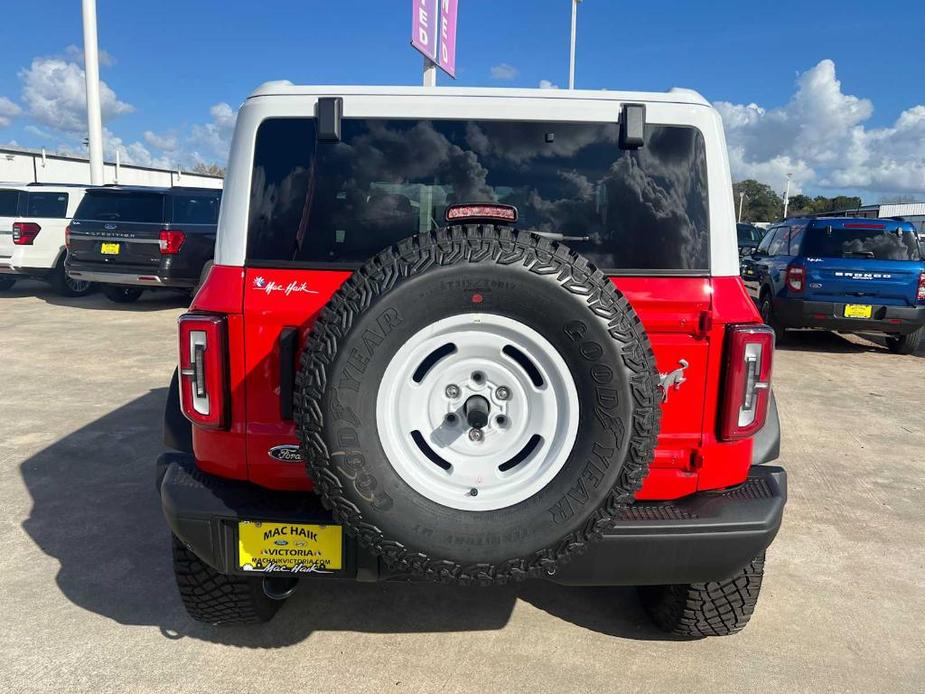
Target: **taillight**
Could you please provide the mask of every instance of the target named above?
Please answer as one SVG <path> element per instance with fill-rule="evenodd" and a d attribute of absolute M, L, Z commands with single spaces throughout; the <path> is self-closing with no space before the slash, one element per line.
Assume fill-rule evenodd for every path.
<path fill-rule="evenodd" d="M 70 226 L 66 226 L 65 231 L 65 246 L 66 248 L 70 248 L 71 240 L 71 230 Z"/>
<path fill-rule="evenodd" d="M 12 236 L 14 245 L 32 245 L 35 239 L 41 230 L 40 224 L 28 222 L 15 222 L 12 227 Z"/>
<path fill-rule="evenodd" d="M 787 268 L 786 275 L 786 285 L 788 290 L 793 293 L 803 293 L 805 286 L 805 268 L 801 266 L 791 266 Z"/>
<path fill-rule="evenodd" d="M 921 272 L 919 278 L 916 299 L 917 297 L 917 301 L 925 301 L 925 272 Z"/>
<path fill-rule="evenodd" d="M 185 240 L 185 235 L 183 231 L 177 230 L 161 230 L 159 237 L 159 246 L 161 255 L 171 255 L 178 254 Z"/>
<path fill-rule="evenodd" d="M 193 423 L 208 428 L 223 428 L 227 425 L 228 393 L 226 326 L 225 318 L 220 316 L 195 314 L 185 314 L 179 318 L 179 364 L 181 405 L 184 415 Z"/>
<path fill-rule="evenodd" d="M 724 380 L 724 387 L 719 434 L 721 439 L 729 441 L 750 437 L 764 426 L 770 394 L 770 383 L 774 343 L 773 329 L 765 325 L 734 325 L 727 328 L 726 358 Z"/>

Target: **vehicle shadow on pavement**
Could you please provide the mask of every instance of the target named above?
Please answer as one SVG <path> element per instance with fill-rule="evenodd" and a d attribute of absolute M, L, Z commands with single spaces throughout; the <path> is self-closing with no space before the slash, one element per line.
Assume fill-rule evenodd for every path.
<path fill-rule="evenodd" d="M 777 348 L 786 351 L 798 351 L 840 354 L 878 353 L 889 354 L 884 335 L 860 333 L 851 337 L 834 332 L 806 330 L 788 331 L 786 341 Z M 915 356 L 925 359 L 925 340 L 919 344 Z"/>
<path fill-rule="evenodd" d="M 144 312 L 187 307 L 190 303 L 190 297 L 187 292 L 170 290 L 159 290 L 147 291 L 134 303 L 120 304 L 109 300 L 98 289 L 87 295 L 80 297 L 65 297 L 58 294 L 47 283 L 35 280 L 23 280 L 17 282 L 12 288 L 0 294 L 0 302 L 7 298 L 34 296 L 51 305 L 71 307 L 77 309 Z"/>
<path fill-rule="evenodd" d="M 319 630 L 383 633 L 442 632 L 502 629 L 508 623 L 518 598 L 545 612 L 588 629 L 635 639 L 666 638 L 649 625 L 631 590 L 570 588 L 539 581 L 518 586 L 487 589 L 405 583 L 305 582 L 271 623 L 255 627 L 221 628 L 199 624 L 187 618 L 175 586 L 170 557 L 170 540 L 154 484 L 154 459 L 163 449 L 160 426 L 167 391 L 158 388 L 68 435 L 24 461 L 19 469 L 34 504 L 22 527 L 43 552 L 61 563 L 56 579 L 59 590 L 75 605 L 125 625 L 157 626 L 166 639 L 191 638 L 243 647 L 272 648 L 298 643 Z"/>

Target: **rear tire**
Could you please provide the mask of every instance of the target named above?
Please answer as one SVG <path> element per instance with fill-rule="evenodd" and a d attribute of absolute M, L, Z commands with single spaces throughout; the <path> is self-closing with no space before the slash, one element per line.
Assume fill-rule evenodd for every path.
<path fill-rule="evenodd" d="M 0 278 L 0 291 L 5 291 L 10 289 L 14 286 L 16 282 L 16 278 Z"/>
<path fill-rule="evenodd" d="M 886 346 L 893 354 L 910 355 L 915 353 L 925 332 L 925 325 L 917 330 L 905 335 L 894 336 L 888 335 L 886 338 Z"/>
<path fill-rule="evenodd" d="M 762 296 L 759 306 L 759 311 L 764 322 L 772 328 L 775 334 L 775 341 L 778 345 L 786 341 L 786 330 L 776 317 L 773 307 L 773 303 L 769 292 L 765 292 Z"/>
<path fill-rule="evenodd" d="M 112 285 L 105 285 L 102 290 L 104 295 L 111 301 L 121 304 L 133 303 L 139 299 L 144 289 L 131 287 Z"/>
<path fill-rule="evenodd" d="M 75 279 L 68 276 L 65 268 L 64 257 L 62 256 L 48 278 L 48 280 L 54 290 L 58 295 L 66 297 L 79 297 L 84 296 L 90 293 L 95 289 L 95 285 L 91 282 L 84 280 Z"/>
<path fill-rule="evenodd" d="M 282 601 L 269 598 L 263 591 L 261 579 L 221 574 L 202 561 L 177 538 L 172 536 L 174 572 L 180 595 L 187 612 L 195 620 L 214 625 L 234 625 L 263 623 L 269 621 L 280 608 Z"/>
<path fill-rule="evenodd" d="M 702 583 L 638 587 L 638 591 L 644 607 L 658 628 L 674 635 L 692 638 L 730 635 L 742 630 L 748 623 L 754 611 L 760 591 L 764 570 L 765 555 L 762 553 L 734 576 L 726 580 Z"/>

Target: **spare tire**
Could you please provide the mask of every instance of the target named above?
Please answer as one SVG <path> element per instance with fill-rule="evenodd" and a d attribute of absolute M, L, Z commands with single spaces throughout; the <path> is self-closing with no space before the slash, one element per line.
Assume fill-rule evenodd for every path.
<path fill-rule="evenodd" d="M 349 278 L 320 313 L 301 357 L 295 396 L 295 419 L 309 474 L 336 520 L 395 571 L 447 582 L 491 584 L 551 573 L 598 538 L 640 487 L 653 454 L 660 421 L 659 382 L 651 346 L 634 309 L 603 273 L 567 247 L 531 233 L 482 225 L 450 228 L 411 237 L 375 256 Z"/>

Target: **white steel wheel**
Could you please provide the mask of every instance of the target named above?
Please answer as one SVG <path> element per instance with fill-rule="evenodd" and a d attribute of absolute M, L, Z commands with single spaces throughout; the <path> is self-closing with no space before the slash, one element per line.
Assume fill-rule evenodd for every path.
<path fill-rule="evenodd" d="M 414 334 L 391 359 L 377 393 L 377 423 L 380 442 L 391 466 L 412 489 L 431 501 L 455 509 L 474 511 L 496 510 L 521 503 L 543 489 L 565 465 L 575 443 L 580 413 L 576 386 L 565 361 L 545 337 L 519 321 L 490 313 L 464 313 L 441 320 Z"/>

